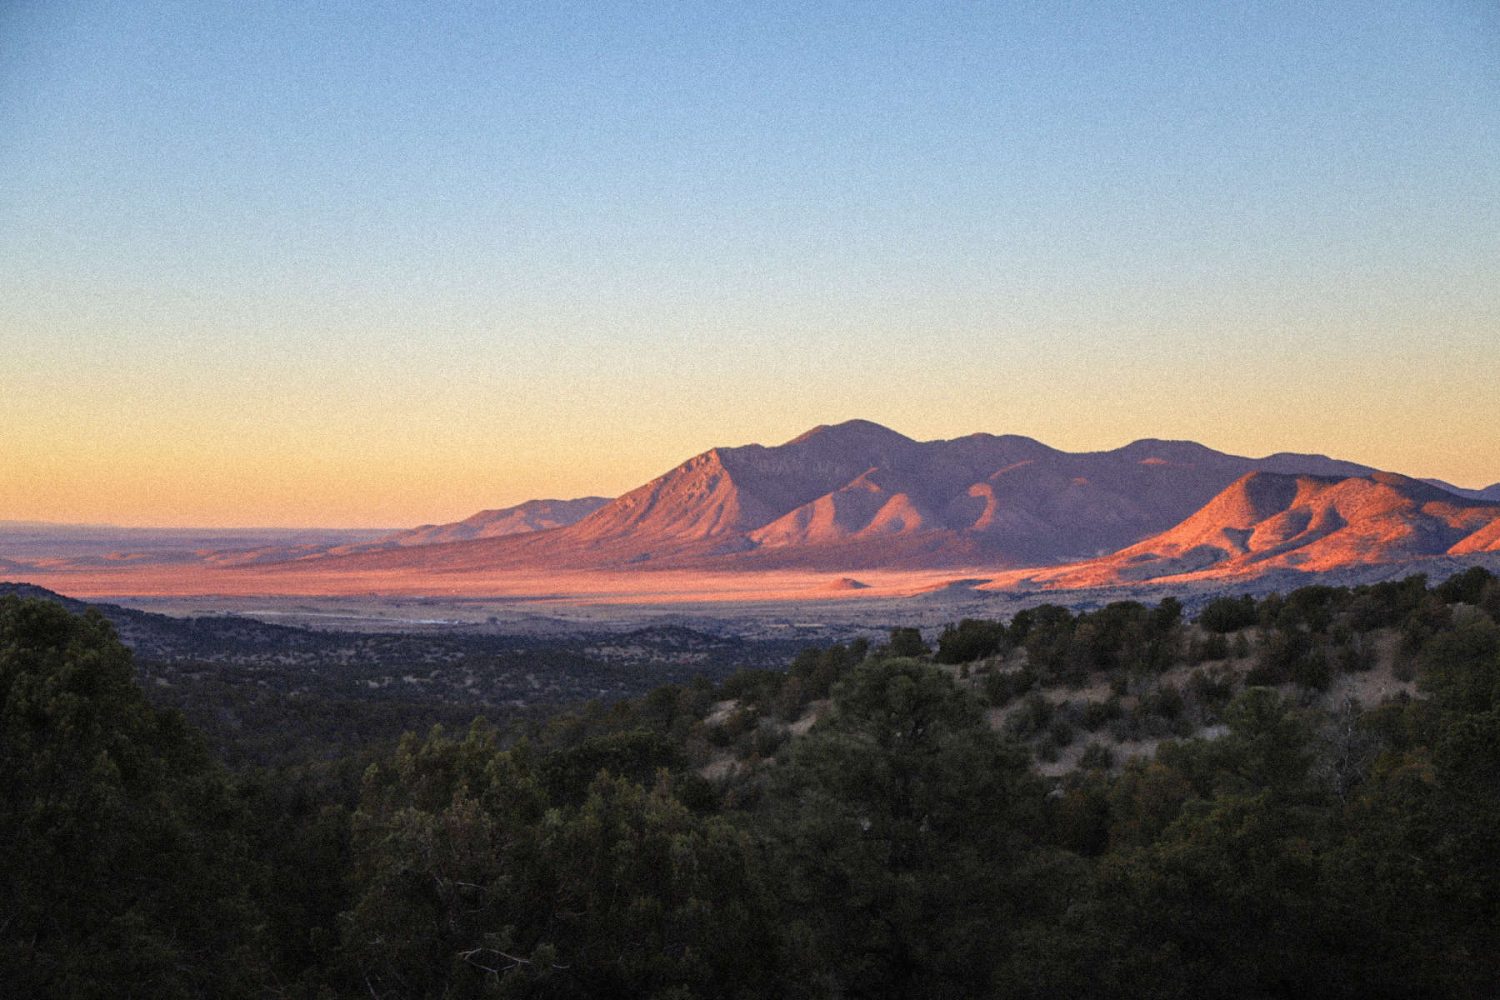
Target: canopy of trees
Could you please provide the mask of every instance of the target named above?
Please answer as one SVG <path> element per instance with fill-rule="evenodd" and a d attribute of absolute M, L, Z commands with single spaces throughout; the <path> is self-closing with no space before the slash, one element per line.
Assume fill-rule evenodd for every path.
<path fill-rule="evenodd" d="M 7 995 L 34 997 L 943 997 L 1496 997 L 1500 985 L 1500 583 L 1479 570 L 1430 588 L 1424 579 L 1213 602 L 1190 624 L 1176 602 L 1115 604 L 1082 614 L 1043 605 L 1005 622 L 962 621 L 940 634 L 933 654 L 913 629 L 882 645 L 839 645 L 803 652 L 785 669 L 665 686 L 642 698 L 563 713 L 520 734 L 479 722 L 454 735 L 440 728 L 343 760 L 269 770 L 223 768 L 178 714 L 151 707 L 107 622 L 39 600 L 0 599 L 0 980 Z M 1117 762 L 1102 750 L 1044 778 L 1022 738 L 1052 704 L 1039 693 L 1102 678 L 1128 691 L 1136 679 L 1227 656 L 1243 664 L 1241 675 L 1215 674 L 1152 710 L 1184 714 L 1183 698 L 1214 707 L 1213 736 L 1166 733 L 1153 755 Z M 1420 692 L 1365 709 L 1319 700 L 1319 683 L 1370 667 L 1372 649 L 1383 643 Z M 977 671 L 1007 656 L 1024 665 L 1002 674 L 1029 692 L 1002 727 L 993 715 L 1011 697 Z M 1117 696 L 1087 724 L 1104 725 L 1122 710 Z"/>

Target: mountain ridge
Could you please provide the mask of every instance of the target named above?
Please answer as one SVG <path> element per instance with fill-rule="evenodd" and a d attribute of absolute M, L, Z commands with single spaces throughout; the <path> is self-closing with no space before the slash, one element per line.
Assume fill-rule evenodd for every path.
<path fill-rule="evenodd" d="M 1425 478 L 1421 481 L 1467 499 L 1474 499 L 1500 502 L 1500 481 L 1485 487 L 1474 489 L 1459 487 L 1440 479 L 1432 478 Z"/>
<path fill-rule="evenodd" d="M 1273 569 L 1498 552 L 1500 539 L 1488 502 L 1444 483 L 1417 480 L 1319 454 L 1279 452 L 1257 458 L 1228 454 L 1194 441 L 1142 438 L 1106 451 L 1066 452 L 1025 436 L 981 433 L 922 442 L 867 420 L 815 426 L 781 444 L 711 447 L 615 499 L 538 500 L 346 545 L 269 545 L 251 549 L 91 555 L 78 561 L 21 559 L 0 551 L 0 564 L 10 573 L 64 582 L 92 575 L 99 593 L 126 593 L 154 566 L 158 592 L 189 586 L 315 593 L 334 588 L 550 587 L 553 579 L 615 578 L 624 589 L 647 587 L 652 570 L 726 582 L 760 573 L 845 576 L 851 572 L 937 574 L 1042 582 L 1093 576 L 1117 583 L 1184 574 L 1260 573 Z M 203 583 L 173 583 L 173 575 L 196 573 Z"/>
<path fill-rule="evenodd" d="M 434 568 L 454 571 L 527 568 L 869 568 L 988 564 L 999 568 L 1056 564 L 1115 552 L 1181 522 L 1245 472 L 1265 470 L 1341 476 L 1371 474 L 1380 470 L 1323 456 L 1279 453 L 1259 459 L 1222 453 L 1196 442 L 1142 439 L 1108 451 L 1068 453 L 1020 435 L 974 434 L 948 440 L 918 441 L 868 420 L 818 426 L 779 445 L 710 448 L 568 525 L 527 535 L 461 541 L 406 551 L 330 557 L 345 568 Z"/>

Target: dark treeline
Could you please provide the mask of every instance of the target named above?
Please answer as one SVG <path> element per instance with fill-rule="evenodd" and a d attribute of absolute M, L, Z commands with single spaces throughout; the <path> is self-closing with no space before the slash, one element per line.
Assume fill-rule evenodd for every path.
<path fill-rule="evenodd" d="M 1260 600 L 1221 598 L 1189 624 L 1173 600 L 1151 607 L 1125 602 L 1082 614 L 1042 606 L 1001 622 L 960 621 L 926 645 L 917 631 L 898 628 L 884 645 L 858 643 L 804 651 L 784 671 L 748 670 L 717 684 L 699 679 L 502 732 L 481 721 L 331 761 L 230 772 L 180 714 L 145 699 L 129 654 L 103 619 L 39 600 L 0 599 L 0 983 L 7 995 L 34 997 L 1228 997 L 1494 997 L 1500 989 L 1500 582 L 1476 569 L 1431 588 L 1423 578 L 1356 589 L 1312 587 Z M 1119 763 L 1093 752 L 1061 777 L 1043 777 L 1014 723 L 1043 692 L 1106 682 L 1120 712 L 1143 710 L 1147 680 L 1186 669 L 1201 681 L 1167 716 L 1192 722 L 1163 730 L 1154 757 Z M 1362 709 L 1321 696 L 1340 676 L 1377 669 L 1384 655 L 1421 693 Z"/>

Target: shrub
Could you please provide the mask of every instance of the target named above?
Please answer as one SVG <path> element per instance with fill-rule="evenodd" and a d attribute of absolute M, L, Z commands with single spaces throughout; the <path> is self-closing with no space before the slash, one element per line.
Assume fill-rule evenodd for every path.
<path fill-rule="evenodd" d="M 1106 724 L 1122 717 L 1123 710 L 1119 697 L 1115 696 L 1103 702 L 1089 702 L 1084 706 L 1082 724 L 1090 732 L 1096 731 Z"/>
<path fill-rule="evenodd" d="M 935 660 L 940 663 L 951 664 L 966 663 L 996 655 L 1002 649 L 1006 636 L 1005 626 L 1000 622 L 975 619 L 963 619 L 956 625 L 948 625 L 939 636 Z"/>
<path fill-rule="evenodd" d="M 757 755 L 767 758 L 774 756 L 779 749 L 787 742 L 790 734 L 786 728 L 768 720 L 764 720 L 756 727 L 752 744 L 752 749 Z"/>
<path fill-rule="evenodd" d="M 1335 607 L 1342 599 L 1347 597 L 1347 591 L 1324 585 L 1313 585 L 1297 589 L 1287 596 L 1280 615 L 1280 620 L 1284 626 L 1305 626 L 1315 632 L 1325 631 L 1330 625 Z"/>
<path fill-rule="evenodd" d="M 1455 630 L 1437 636 L 1428 643 L 1419 658 L 1421 670 L 1421 686 L 1440 703 L 1450 708 L 1473 713 L 1488 712 L 1500 703 L 1500 627 L 1488 619 L 1478 616 Z"/>
<path fill-rule="evenodd" d="M 1333 666 L 1339 671 L 1348 673 L 1365 672 L 1373 668 L 1375 660 L 1374 651 L 1369 645 L 1345 626 L 1336 626 L 1333 634 L 1334 644 L 1332 654 Z"/>
<path fill-rule="evenodd" d="M 1058 760 L 1061 753 L 1061 748 L 1050 736 L 1037 744 L 1036 755 L 1040 761 L 1051 763 Z"/>
<path fill-rule="evenodd" d="M 1231 700 L 1233 692 L 1233 677 L 1222 669 L 1217 669 L 1210 673 L 1201 669 L 1193 671 L 1187 683 L 1188 691 L 1192 699 L 1202 705 L 1215 711 L 1219 710 Z"/>
<path fill-rule="evenodd" d="M 1446 604 L 1461 603 L 1479 606 L 1483 596 L 1485 588 L 1496 581 L 1495 575 L 1483 567 L 1475 566 L 1446 580 L 1434 590 L 1437 595 Z"/>
<path fill-rule="evenodd" d="M 1175 686 L 1164 684 L 1155 691 L 1142 698 L 1140 708 L 1142 713 L 1159 716 L 1168 720 L 1174 720 L 1183 714 L 1186 704 L 1181 693 Z"/>
<path fill-rule="evenodd" d="M 1195 665 L 1207 661 L 1223 660 L 1228 658 L 1230 648 L 1227 636 L 1217 633 L 1212 633 L 1200 640 L 1195 638 L 1189 646 L 1187 658 L 1190 664 Z"/>
<path fill-rule="evenodd" d="M 1332 668 L 1326 655 L 1321 648 L 1314 648 L 1291 664 L 1290 673 L 1291 680 L 1300 686 L 1321 692 L 1327 690 L 1332 680 Z"/>
<path fill-rule="evenodd" d="M 1042 731 L 1052 722 L 1055 711 L 1054 705 L 1039 693 L 1032 693 L 1022 703 L 1006 720 L 1006 729 L 1009 734 L 1019 739 L 1027 739 Z"/>
<path fill-rule="evenodd" d="M 1090 742 L 1084 749 L 1079 761 L 1079 766 L 1084 769 L 1097 770 L 1107 770 L 1113 766 L 1113 754 L 1109 748 L 1099 742 Z"/>
<path fill-rule="evenodd" d="M 1036 686 L 1037 677 L 1028 667 L 1015 671 L 997 671 L 987 674 L 984 679 L 984 695 L 989 704 L 996 707 L 1003 707 L 1016 698 L 1030 691 Z"/>
<path fill-rule="evenodd" d="M 1500 580 L 1494 580 L 1484 586 L 1477 603 L 1479 608 L 1487 613 L 1495 622 L 1500 623 Z"/>
<path fill-rule="evenodd" d="M 1224 634 L 1237 631 L 1255 624 L 1257 620 L 1257 607 L 1255 599 L 1248 595 L 1236 598 L 1230 597 L 1218 598 L 1210 602 L 1199 615 L 1198 624 L 1207 631 L 1215 633 Z"/>
<path fill-rule="evenodd" d="M 1284 683 L 1289 679 L 1286 674 L 1263 662 L 1259 662 L 1245 674 L 1245 683 L 1247 687 L 1273 687 Z"/>
<path fill-rule="evenodd" d="M 1426 577 L 1420 574 L 1397 581 L 1390 581 L 1354 589 L 1354 597 L 1349 606 L 1349 621 L 1357 631 L 1367 631 L 1377 628 L 1397 625 L 1427 598 Z"/>
<path fill-rule="evenodd" d="M 888 651 L 891 656 L 917 658 L 925 656 L 931 651 L 923 640 L 919 629 L 912 627 L 898 627 L 891 630 Z"/>

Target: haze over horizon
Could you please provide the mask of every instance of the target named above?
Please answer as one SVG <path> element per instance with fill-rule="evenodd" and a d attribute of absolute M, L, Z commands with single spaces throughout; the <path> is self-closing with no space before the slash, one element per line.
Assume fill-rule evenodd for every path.
<path fill-rule="evenodd" d="M 100 2 L 68 6 L 16 3 L 0 14 L 0 349 L 0 519 L 166 526 L 403 526 L 452 520 L 532 498 L 619 494 L 714 446 L 783 442 L 816 425 L 864 417 L 919 440 L 1014 432 L 1068 451 L 1110 450 L 1138 438 L 1190 439 L 1235 455 L 1310 452 L 1476 488 L 1500 475 L 1500 10 L 1487 3 L 1268 4 L 1242 9 L 883 4 L 603 10 L 339 5 L 318 9 Z"/>

